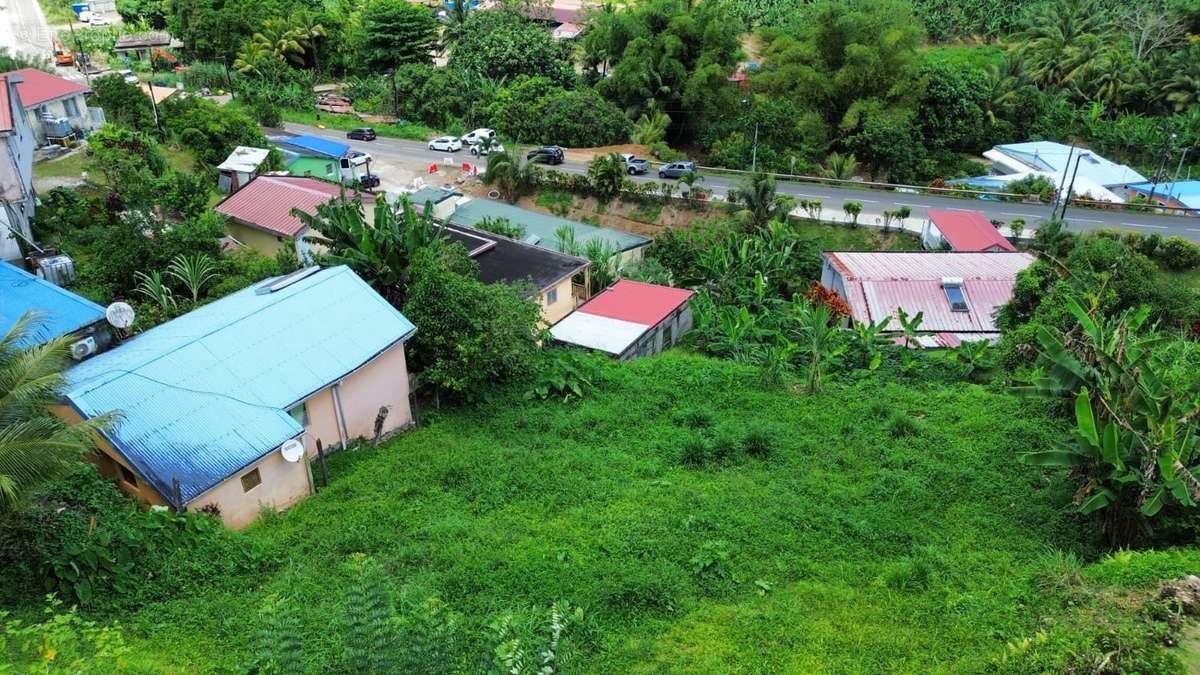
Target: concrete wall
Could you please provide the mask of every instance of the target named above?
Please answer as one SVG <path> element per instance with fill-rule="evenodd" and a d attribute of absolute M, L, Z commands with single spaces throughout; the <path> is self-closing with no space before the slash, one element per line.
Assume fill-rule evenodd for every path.
<path fill-rule="evenodd" d="M 199 497 L 188 506 L 189 511 L 198 511 L 207 505 L 212 505 L 219 509 L 225 525 L 231 528 L 242 528 L 256 521 L 263 508 L 284 509 L 300 501 L 312 493 L 307 461 L 287 462 L 277 450 L 273 450 L 255 464 L 245 468 Z M 257 469 L 262 482 L 249 490 L 244 490 L 241 477 Z"/>
<path fill-rule="evenodd" d="M 246 245 L 268 257 L 274 257 L 281 248 L 288 245 L 294 245 L 292 240 L 277 236 L 259 229 L 247 226 L 232 220 L 228 220 L 226 228 L 229 235 Z"/>
<path fill-rule="evenodd" d="M 321 391 L 305 401 L 308 422 L 305 429 L 304 442 L 310 456 L 315 456 L 317 439 L 326 450 L 337 448 L 343 440 L 349 442 L 359 438 L 373 439 L 375 435 L 375 423 L 381 407 L 387 407 L 387 414 L 381 431 L 384 435 L 411 425 L 412 417 L 409 399 L 409 380 L 403 343 L 397 344 L 351 374 L 336 386 Z M 340 401 L 346 432 L 343 438 L 337 414 L 337 401 Z"/>
<path fill-rule="evenodd" d="M 693 320 L 690 303 L 686 303 L 645 334 L 635 343 L 619 356 L 619 360 L 629 360 L 659 353 L 677 343 L 683 335 L 693 328 Z"/>
<path fill-rule="evenodd" d="M 617 262 L 618 268 L 622 269 L 633 264 L 640 263 L 643 258 L 643 253 L 649 244 L 625 251 L 620 254 Z"/>
<path fill-rule="evenodd" d="M 300 176 L 309 176 L 331 180 L 339 180 L 340 174 L 337 160 L 308 157 L 298 157 L 286 166 L 291 175 Z"/>
<path fill-rule="evenodd" d="M 556 302 L 549 302 L 550 291 L 546 291 L 540 294 L 537 299 L 542 311 L 542 319 L 548 325 L 553 325 L 571 313 L 575 308 L 575 303 L 572 292 L 572 282 L 570 277 L 559 282 L 555 289 L 557 293 Z"/>
<path fill-rule="evenodd" d="M 27 238 L 32 238 L 29 223 L 35 211 L 35 198 L 32 187 L 32 174 L 33 154 L 36 144 L 34 133 L 21 106 L 15 83 L 10 80 L 7 85 L 13 126 L 13 130 L 0 135 L 0 196 L 9 203 L 7 208 L 0 205 L 0 260 L 16 261 L 22 256 L 16 237 L 9 231 L 10 226 Z"/>

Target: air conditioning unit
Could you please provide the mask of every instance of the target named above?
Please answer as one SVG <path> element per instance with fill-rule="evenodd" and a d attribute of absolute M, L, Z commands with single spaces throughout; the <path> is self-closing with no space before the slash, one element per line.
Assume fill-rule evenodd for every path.
<path fill-rule="evenodd" d="M 70 284 L 75 278 L 75 270 L 73 261 L 68 255 L 54 255 L 37 259 L 37 268 L 39 276 L 56 285 L 64 287 Z"/>
<path fill-rule="evenodd" d="M 72 358 L 77 361 L 80 361 L 91 355 L 96 353 L 98 348 L 95 339 L 89 336 L 70 345 L 70 353 Z"/>

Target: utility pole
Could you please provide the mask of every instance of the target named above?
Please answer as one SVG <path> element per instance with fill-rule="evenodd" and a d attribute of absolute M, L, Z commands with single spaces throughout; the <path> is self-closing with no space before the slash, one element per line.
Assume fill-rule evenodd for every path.
<path fill-rule="evenodd" d="M 758 136 L 759 126 L 758 122 L 755 122 L 752 155 L 752 173 L 756 173 L 756 162 L 757 152 Z"/>
<path fill-rule="evenodd" d="M 151 102 L 155 121 L 155 125 L 161 137 L 163 134 L 160 117 L 155 96 L 155 86 L 152 80 L 147 85 L 149 89 L 149 97 Z"/>
<path fill-rule="evenodd" d="M 73 27 L 73 19 L 70 17 L 74 14 L 73 9 L 68 17 L 69 23 L 69 29 L 79 57 L 79 63 L 82 67 L 86 83 L 90 88 L 90 76 L 89 72 L 90 66 L 90 57 L 83 52 L 79 39 Z"/>
<path fill-rule="evenodd" d="M 1162 160 L 1159 167 L 1154 176 L 1152 182 L 1152 187 L 1148 198 L 1152 204 L 1158 183 L 1165 177 L 1164 173 L 1171 154 L 1172 153 L 1177 135 L 1173 132 L 1169 136 Z"/>
<path fill-rule="evenodd" d="M 1061 213 L 1059 217 L 1060 220 L 1065 220 L 1066 211 L 1072 194 L 1082 155 L 1076 157 L 1075 166 L 1066 194 L 1062 201 L 1063 202 Z"/>
<path fill-rule="evenodd" d="M 1058 198 L 1063 200 L 1064 189 L 1066 189 L 1067 181 L 1067 176 L 1076 147 L 1074 140 L 1070 147 L 1066 164 L 1064 165 L 1064 169 L 1058 189 Z"/>
<path fill-rule="evenodd" d="M 228 63 L 228 57 L 224 55 L 222 57 L 226 82 L 230 94 L 231 100 L 236 100 L 236 97 L 232 83 Z"/>
<path fill-rule="evenodd" d="M 399 103 L 396 85 L 395 74 L 395 70 L 393 69 L 388 71 L 388 74 L 392 92 L 393 111 L 398 123 L 400 118 Z"/>

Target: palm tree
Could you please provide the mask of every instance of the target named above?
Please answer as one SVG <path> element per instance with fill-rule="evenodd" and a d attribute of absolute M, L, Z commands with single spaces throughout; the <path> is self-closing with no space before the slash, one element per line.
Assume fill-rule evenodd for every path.
<path fill-rule="evenodd" d="M 536 167 L 530 162 L 523 163 L 513 150 L 491 151 L 488 155 L 487 168 L 481 178 L 485 185 L 495 185 L 504 199 L 510 203 L 516 202 L 519 198 L 533 189 L 537 181 Z"/>
<path fill-rule="evenodd" d="M 113 420 L 111 415 L 100 416 L 72 425 L 50 413 L 50 406 L 58 403 L 64 383 L 62 372 L 69 362 L 70 337 L 60 337 L 37 346 L 35 337 L 42 324 L 38 315 L 27 313 L 18 319 L 0 341 L 0 511 L 13 509 L 30 489 L 62 472 L 94 447 L 93 434 L 105 428 Z"/>
<path fill-rule="evenodd" d="M 665 113 L 657 111 L 652 111 L 640 116 L 635 123 L 631 139 L 634 143 L 648 146 L 665 140 L 667 129 L 671 121 L 670 117 Z"/>
<path fill-rule="evenodd" d="M 297 66 L 304 65 L 305 46 L 301 41 L 302 37 L 298 34 L 288 22 L 282 19 L 268 19 L 263 24 L 261 30 L 253 35 L 252 40 L 269 46 L 276 59 L 288 61 Z"/>
<path fill-rule="evenodd" d="M 856 228 L 858 223 L 858 218 L 862 212 L 863 206 L 861 202 L 852 200 L 844 202 L 843 206 L 843 210 L 850 219 L 851 225 L 852 228 Z"/>
<path fill-rule="evenodd" d="M 1200 46 L 1193 46 L 1186 53 L 1190 58 L 1182 59 L 1182 63 L 1177 60 L 1178 68 L 1167 82 L 1165 88 L 1167 92 L 1166 100 L 1174 105 L 1176 112 L 1182 112 L 1200 105 Z"/>
<path fill-rule="evenodd" d="M 466 36 L 467 30 L 466 26 L 469 14 L 468 0 L 454 0 L 448 3 L 448 22 L 443 26 L 440 47 L 444 52 L 448 52 Z"/>
<path fill-rule="evenodd" d="M 320 70 L 318 41 L 327 36 L 327 31 L 315 15 L 307 11 L 302 11 L 292 17 L 291 30 L 296 41 L 304 48 L 306 55 L 310 55 L 314 69 L 318 74 Z"/>
<path fill-rule="evenodd" d="M 626 172 L 624 159 L 618 153 L 610 153 L 596 157 L 588 164 L 587 175 L 592 188 L 599 198 L 603 200 L 612 198 L 620 193 L 626 181 L 625 176 Z"/>
<path fill-rule="evenodd" d="M 772 220 L 785 221 L 795 203 L 791 197 L 777 194 L 775 178 L 769 174 L 759 171 L 750 177 L 749 182 L 728 192 L 728 202 L 742 206 L 735 214 L 752 229 L 760 229 Z"/>
<path fill-rule="evenodd" d="M 844 156 L 837 152 L 833 152 L 828 155 L 824 172 L 827 177 L 840 180 L 852 180 L 859 168 L 858 161 L 853 153 Z"/>
<path fill-rule="evenodd" d="M 1106 45 L 1113 43 L 1111 21 L 1095 0 L 1081 0 L 1074 2 L 1050 2 L 1037 5 L 1026 22 L 1026 29 L 1017 35 L 1022 45 L 1021 52 L 1032 78 L 1041 85 L 1059 87 L 1070 83 Z"/>
<path fill-rule="evenodd" d="M 985 71 L 984 83 L 986 94 L 983 107 L 989 124 L 996 124 L 999 119 L 1009 117 L 1016 100 L 1018 92 L 1029 83 L 1023 67 L 1023 61 L 1017 56 L 1006 56 L 1000 64 L 990 64 Z"/>
<path fill-rule="evenodd" d="M 841 351 L 838 341 L 841 330 L 833 323 L 833 316 L 828 306 L 821 304 L 814 306 L 804 302 L 798 302 L 793 305 L 794 318 L 796 322 L 797 341 L 801 351 L 806 352 L 809 359 L 808 386 L 808 393 L 816 393 L 820 391 L 824 365 L 827 360 Z"/>
<path fill-rule="evenodd" d="M 261 76 L 263 65 L 275 58 L 272 48 L 268 45 L 254 40 L 248 40 L 242 46 L 237 55 L 233 65 L 235 69 L 239 74 L 256 77 Z"/>

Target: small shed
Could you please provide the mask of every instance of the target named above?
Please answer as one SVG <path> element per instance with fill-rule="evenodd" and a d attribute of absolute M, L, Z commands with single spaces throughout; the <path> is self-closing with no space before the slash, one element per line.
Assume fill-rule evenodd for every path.
<path fill-rule="evenodd" d="M 69 335 L 81 342 L 91 341 L 86 349 L 71 352 L 82 358 L 95 353 L 109 346 L 112 340 L 103 307 L 70 291 L 6 262 L 0 262 L 0 336 L 7 334 L 21 317 L 30 311 L 38 314 L 38 322 L 33 337 L 35 344 L 43 344 L 51 340 Z"/>
<path fill-rule="evenodd" d="M 607 353 L 623 360 L 655 354 L 674 345 L 694 325 L 689 302 L 695 291 L 645 283 L 623 279 L 600 293 L 549 330 L 557 341 Z"/>
<path fill-rule="evenodd" d="M 930 250 L 937 250 L 947 247 L 950 251 L 969 252 L 1012 252 L 1016 249 L 981 212 L 970 210 L 929 210 L 927 220 L 923 228 L 921 239 L 923 247 Z"/>
<path fill-rule="evenodd" d="M 218 167 L 219 172 L 218 189 L 224 193 L 234 193 L 258 175 L 261 166 L 266 160 L 270 153 L 269 149 L 242 146 L 238 146 Z"/>
<path fill-rule="evenodd" d="M 450 218 L 454 212 L 459 200 L 463 198 L 463 193 L 442 187 L 430 186 L 425 186 L 409 194 L 409 198 L 415 210 L 419 213 L 423 213 L 426 205 L 430 205 L 433 217 L 438 220 L 445 221 Z"/>
<path fill-rule="evenodd" d="M 178 49 L 183 46 L 183 42 L 173 39 L 169 33 L 158 31 L 131 33 L 120 36 L 115 42 L 112 51 L 116 54 L 137 60 L 149 60 L 154 49 Z"/>

